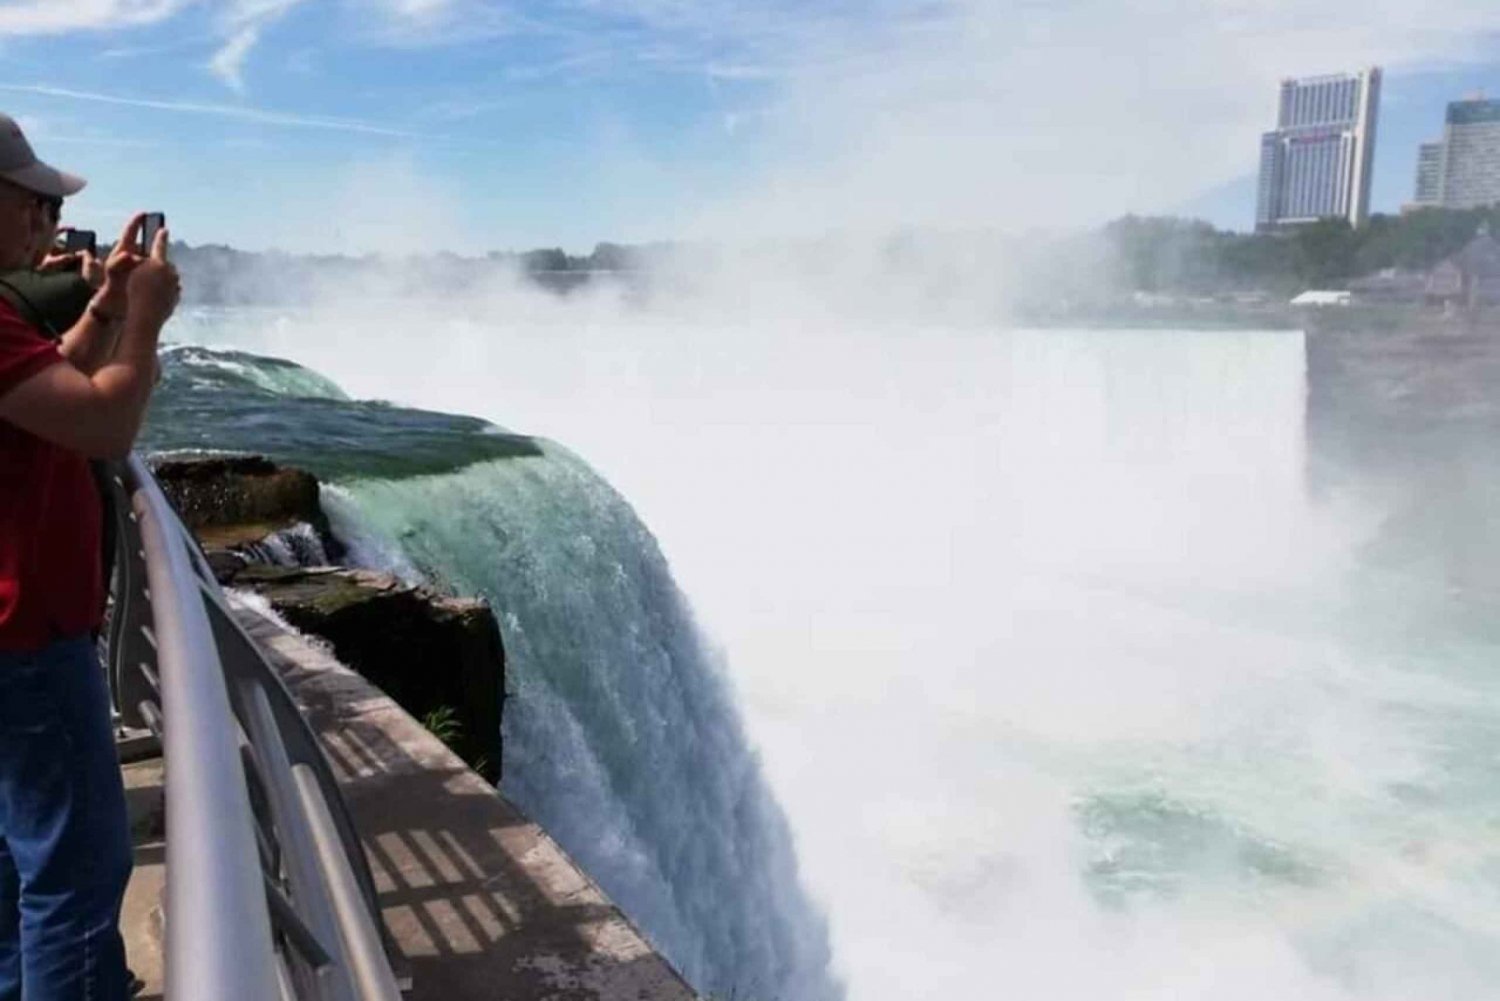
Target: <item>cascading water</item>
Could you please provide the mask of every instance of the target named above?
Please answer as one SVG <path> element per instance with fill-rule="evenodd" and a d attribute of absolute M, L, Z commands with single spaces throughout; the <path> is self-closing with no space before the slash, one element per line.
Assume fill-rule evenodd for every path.
<path fill-rule="evenodd" d="M 576 457 L 551 443 L 518 439 L 465 421 L 408 411 L 361 409 L 311 373 L 295 376 L 284 362 L 197 348 L 169 352 L 162 406 L 147 445 L 170 450 L 220 435 L 238 444 L 224 419 L 235 412 L 278 442 L 293 434 L 301 443 L 290 450 L 312 469 L 346 473 L 324 501 L 336 530 L 357 561 L 489 599 L 500 612 L 508 662 L 505 791 L 563 844 L 697 987 L 723 997 L 833 999 L 842 993 L 830 976 L 826 925 L 802 894 L 789 832 L 750 752 L 721 667 L 706 646 L 654 540 L 625 501 Z M 363 476 L 350 471 L 390 472 L 379 441 L 383 425 L 423 425 L 420 443 L 472 461 L 449 472 L 429 473 L 420 465 L 397 476 Z M 302 532 L 294 528 L 262 543 L 253 555 L 273 564 L 317 561 Z M 219 418 L 184 434 L 159 417 L 194 412 L 193 407 L 219 408 Z M 343 419 L 374 454 L 320 454 L 342 437 L 333 426 Z M 297 421 L 300 407 L 314 407 L 322 428 Z M 323 392 L 324 400 L 295 397 L 305 391 Z"/>
<path fill-rule="evenodd" d="M 696 986 L 724 997 L 821 999 L 838 995 L 829 977 L 825 925 L 801 897 L 790 838 L 746 742 L 722 672 L 703 640 L 650 534 L 625 501 L 575 457 L 547 443 L 541 459 L 482 463 L 451 475 L 345 482 L 343 491 L 366 525 L 399 542 L 405 557 L 463 593 L 484 595 L 502 612 L 513 699 L 506 711 L 506 792 L 538 819 L 626 909 Z"/>
<path fill-rule="evenodd" d="M 237 547 L 240 553 L 252 562 L 287 567 L 325 566 L 330 562 L 322 541 L 313 527 L 306 523 L 299 523 L 276 532 L 257 542 Z"/>
<path fill-rule="evenodd" d="M 336 476 L 370 547 L 549 625 L 512 622 L 529 657 L 577 656 L 515 719 L 539 738 L 522 759 L 549 777 L 532 787 L 538 814 L 592 842 L 626 890 L 662 883 L 625 906 L 682 956 L 733 970 L 734 928 L 758 927 L 747 914 L 704 930 L 695 874 L 657 849 L 688 838 L 671 818 L 724 816 L 688 806 L 722 802 L 680 759 L 643 790 L 652 770 L 622 775 L 615 753 L 647 747 L 665 706 L 700 713 L 709 701 L 665 702 L 632 689 L 701 659 L 668 657 L 681 604 L 646 600 L 660 558 L 618 498 L 642 514 L 722 655 L 749 733 L 791 827 L 803 880 L 829 917 L 834 969 L 856 1001 L 907 1001 L 913 997 L 1264 1001 L 1486 1001 L 1500 982 L 1500 879 L 1493 834 L 1500 801 L 1490 774 L 1500 731 L 1493 593 L 1439 565 L 1461 550 L 1422 509 L 1470 512 L 1460 537 L 1491 540 L 1481 503 L 1500 481 L 1492 461 L 1435 454 L 1429 478 L 1406 483 L 1400 511 L 1359 477 L 1309 496 L 1304 348 L 1301 335 L 1170 331 L 998 331 L 810 318 L 780 321 L 631 313 L 589 298 L 550 306 L 522 296 L 454 315 L 386 309 L 359 322 L 349 308 L 232 329 L 219 343 L 292 355 L 338 377 L 351 392 L 474 412 L 568 442 L 614 489 L 544 441 L 530 458 L 400 469 L 378 426 L 339 442 L 386 457 L 383 470 L 341 451 Z M 787 942 L 808 910 L 770 860 L 731 859 L 720 872 L 762 874 Z M 389 410 L 439 458 L 494 434 Z"/>

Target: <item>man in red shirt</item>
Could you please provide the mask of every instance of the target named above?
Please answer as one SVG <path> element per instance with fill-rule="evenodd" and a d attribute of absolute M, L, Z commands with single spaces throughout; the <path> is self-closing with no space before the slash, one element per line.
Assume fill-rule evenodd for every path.
<path fill-rule="evenodd" d="M 48 339 L 0 301 L 0 1001 L 121 1000 L 128 987 L 117 917 L 132 858 L 121 781 L 109 720 L 109 695 L 91 637 L 102 617 L 101 504 L 87 460 L 125 456 L 133 445 L 155 380 L 157 340 L 181 293 L 177 274 L 167 259 L 167 234 L 161 231 L 150 249 L 138 247 L 141 215 L 128 224 L 106 266 L 106 277 L 83 318 L 57 342 Z M 83 180 L 40 163 L 14 120 L 0 114 L 0 272 L 28 268 L 55 230 L 62 200 L 83 188 Z"/>

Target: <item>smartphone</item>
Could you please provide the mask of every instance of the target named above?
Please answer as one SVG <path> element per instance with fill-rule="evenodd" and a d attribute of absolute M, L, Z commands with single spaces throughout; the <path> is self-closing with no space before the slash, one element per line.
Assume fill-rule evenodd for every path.
<path fill-rule="evenodd" d="M 84 251 L 97 255 L 97 236 L 95 231 L 74 229 L 68 231 L 64 234 L 63 251 L 67 253 L 74 253 Z"/>
<path fill-rule="evenodd" d="M 142 253 L 149 255 L 153 247 L 157 232 L 164 228 L 166 224 L 166 218 L 164 212 L 146 213 L 141 232 L 141 243 Z"/>

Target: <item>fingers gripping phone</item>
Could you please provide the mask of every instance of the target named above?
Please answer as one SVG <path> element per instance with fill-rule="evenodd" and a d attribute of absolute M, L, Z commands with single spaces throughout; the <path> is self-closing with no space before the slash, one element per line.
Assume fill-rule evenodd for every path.
<path fill-rule="evenodd" d="M 166 226 L 166 218 L 163 212 L 146 213 L 141 231 L 141 253 L 150 255 L 158 232 Z"/>

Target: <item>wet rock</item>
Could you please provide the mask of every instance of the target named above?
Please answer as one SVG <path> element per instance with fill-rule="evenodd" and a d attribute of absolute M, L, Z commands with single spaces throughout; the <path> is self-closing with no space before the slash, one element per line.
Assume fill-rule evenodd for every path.
<path fill-rule="evenodd" d="M 489 779 L 498 780 L 501 765 L 500 725 L 504 688 L 504 655 L 497 620 L 485 602 L 454 598 L 406 585 L 389 574 L 325 565 L 345 555 L 320 506 L 320 485 L 312 474 L 251 455 L 157 459 L 152 464 L 159 482 L 205 550 L 206 560 L 220 584 L 259 592 L 291 626 L 328 642 L 339 660 L 377 685 L 408 712 L 434 729 L 458 754 Z"/>
<path fill-rule="evenodd" d="M 244 554 L 230 550 L 214 549 L 205 549 L 205 558 L 215 577 L 221 585 L 229 583 L 238 573 L 249 565 L 250 561 Z"/>
<path fill-rule="evenodd" d="M 152 467 L 159 482 L 185 522 L 208 550 L 228 550 L 260 542 L 273 534 L 303 523 L 312 526 L 329 558 L 337 561 L 343 554 L 320 505 L 320 486 L 315 476 L 303 470 L 279 466 L 265 457 L 252 455 L 210 456 L 153 460 Z"/>
<path fill-rule="evenodd" d="M 426 589 L 408 586 L 389 574 L 341 568 L 291 568 L 250 564 L 242 567 L 229 578 L 232 586 L 261 594 L 292 627 L 330 643 L 337 658 L 375 684 L 418 720 L 428 722 L 447 716 L 452 721 L 433 728 L 464 760 L 491 781 L 498 781 L 501 761 L 500 725 L 504 695 L 504 653 L 497 621 L 485 601 L 447 597 Z"/>

